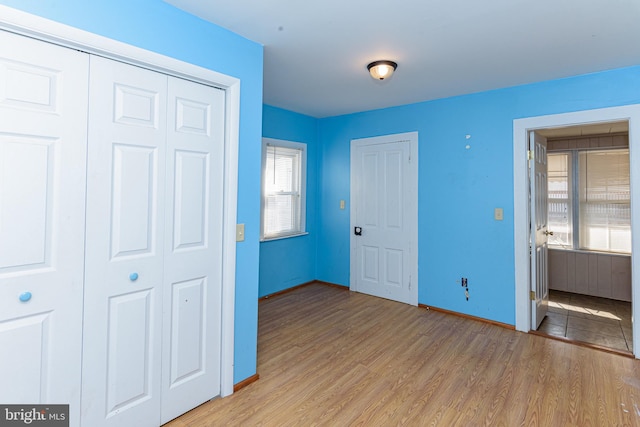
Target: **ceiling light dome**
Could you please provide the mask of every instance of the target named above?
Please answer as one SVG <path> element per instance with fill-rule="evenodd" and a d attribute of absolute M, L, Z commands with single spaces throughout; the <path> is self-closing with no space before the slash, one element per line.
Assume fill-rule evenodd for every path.
<path fill-rule="evenodd" d="M 396 69 L 398 65 L 394 62 L 389 60 L 379 60 L 368 64 L 367 68 L 372 78 L 379 80 L 383 80 L 390 77 Z"/>

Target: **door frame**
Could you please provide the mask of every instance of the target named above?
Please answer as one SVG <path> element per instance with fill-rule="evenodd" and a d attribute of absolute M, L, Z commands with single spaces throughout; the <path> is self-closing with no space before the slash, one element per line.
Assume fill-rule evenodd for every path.
<path fill-rule="evenodd" d="M 0 29 L 34 38 L 61 46 L 105 57 L 111 59 L 224 90 L 226 94 L 225 117 L 224 173 L 223 212 L 222 287 L 221 340 L 221 397 L 233 394 L 235 291 L 236 243 L 235 232 L 237 217 L 239 123 L 240 115 L 240 80 L 208 69 L 72 27 L 2 5 L 0 5 Z"/>
<path fill-rule="evenodd" d="M 631 105 L 517 119 L 513 120 L 514 212 L 514 247 L 515 269 L 515 326 L 517 331 L 528 332 L 532 329 L 531 320 L 531 306 L 529 294 L 531 276 L 529 266 L 530 249 L 529 244 L 529 184 L 527 152 L 529 131 L 550 128 L 618 121 L 629 121 L 629 152 L 631 165 L 640 165 L 640 104 Z M 637 319 L 640 312 L 640 275 L 634 273 L 640 271 L 640 217 L 637 213 L 640 209 L 640 173 L 635 173 L 633 166 L 630 171 L 631 195 L 632 262 L 632 318 Z M 637 359 L 640 355 L 640 328 L 633 326 L 633 354 Z"/>
<path fill-rule="evenodd" d="M 407 132 L 366 138 L 352 139 L 350 143 L 350 226 L 349 230 L 350 242 L 350 270 L 349 287 L 351 291 L 359 291 L 355 281 L 357 264 L 355 251 L 356 243 L 353 230 L 356 225 L 355 218 L 357 183 L 353 172 L 355 168 L 355 151 L 356 147 L 375 145 L 405 141 L 410 143 L 409 179 L 412 185 L 404 195 L 416 195 L 410 206 L 412 209 L 409 213 L 411 218 L 408 232 L 411 237 L 411 250 L 409 264 L 411 268 L 410 276 L 414 291 L 413 298 L 415 303 L 412 305 L 418 305 L 418 192 L 418 132 Z"/>

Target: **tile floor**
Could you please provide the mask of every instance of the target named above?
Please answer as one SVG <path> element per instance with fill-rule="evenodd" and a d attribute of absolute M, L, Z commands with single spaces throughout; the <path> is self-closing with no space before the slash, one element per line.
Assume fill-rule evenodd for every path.
<path fill-rule="evenodd" d="M 551 335 L 565 337 L 569 339 L 590 343 L 622 351 L 632 352 L 631 304 L 632 303 L 551 290 L 548 313 L 537 331 Z"/>

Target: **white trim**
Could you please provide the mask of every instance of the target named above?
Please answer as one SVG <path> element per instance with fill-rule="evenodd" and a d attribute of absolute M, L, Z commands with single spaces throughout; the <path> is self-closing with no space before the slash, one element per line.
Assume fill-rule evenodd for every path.
<path fill-rule="evenodd" d="M 238 187 L 239 137 L 240 107 L 240 81 L 238 79 L 237 83 L 227 87 L 226 92 L 225 133 L 225 172 L 224 177 L 225 183 L 223 195 L 224 210 L 223 215 L 223 267 L 221 343 L 221 396 L 225 397 L 232 394 L 234 389 L 234 358 L 235 342 L 234 338 L 235 324 L 236 248 L 237 201 Z"/>
<path fill-rule="evenodd" d="M 519 119 L 513 120 L 514 216 L 515 296 L 515 326 L 518 331 L 528 332 L 531 328 L 531 317 L 529 297 L 530 282 L 529 259 L 529 217 L 528 184 L 527 135 L 530 130 L 626 120 L 629 122 L 629 138 L 631 186 L 632 272 L 640 272 L 640 215 L 635 211 L 640 209 L 640 174 L 635 166 L 640 165 L 640 104 L 624 106 L 582 111 L 560 114 Z M 632 318 L 637 319 L 640 314 L 640 274 L 632 274 Z M 640 355 L 640 328 L 633 326 L 633 353 L 637 359 Z"/>
<path fill-rule="evenodd" d="M 224 225 L 223 238 L 223 253 L 221 333 L 221 397 L 233 394 L 235 287 L 236 248 L 235 232 L 237 209 L 237 191 L 240 102 L 240 80 L 214 71 L 78 29 L 5 6 L 0 4 L 0 29 L 24 35 L 44 41 L 137 66 L 203 84 L 220 88 L 226 91 L 225 141 L 224 207 L 223 218 Z"/>
<path fill-rule="evenodd" d="M 357 147 L 368 146 L 406 141 L 410 143 L 410 166 L 408 171 L 410 184 L 413 188 L 406 189 L 408 193 L 415 194 L 415 199 L 405 204 L 404 208 L 409 210 L 410 218 L 408 226 L 411 238 L 410 247 L 411 247 L 409 265 L 411 266 L 410 281 L 413 286 L 411 305 L 418 305 L 419 288 L 418 283 L 418 192 L 418 132 L 408 132 L 367 138 L 352 139 L 350 146 L 350 224 L 349 232 L 350 240 L 350 269 L 349 286 L 351 291 L 358 291 L 354 275 L 357 267 L 356 256 L 356 242 L 353 231 L 358 224 L 355 223 L 357 205 L 356 201 L 357 185 L 356 177 L 354 175 L 356 157 L 355 153 Z"/>
<path fill-rule="evenodd" d="M 55 44 L 108 58 L 140 67 L 150 69 L 165 74 L 224 89 L 240 84 L 238 79 L 192 64 L 111 39 L 63 24 L 17 10 L 0 4 L 0 29 L 24 35 Z"/>
<path fill-rule="evenodd" d="M 309 232 L 304 232 L 287 235 L 276 237 L 271 238 L 261 239 L 260 242 L 267 242 L 280 240 L 292 238 L 309 235 Z"/>

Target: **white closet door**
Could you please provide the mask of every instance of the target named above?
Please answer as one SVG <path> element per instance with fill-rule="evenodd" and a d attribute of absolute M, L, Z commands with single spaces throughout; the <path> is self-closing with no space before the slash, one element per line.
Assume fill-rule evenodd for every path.
<path fill-rule="evenodd" d="M 82 308 L 84 246 L 84 217 L 88 55 L 6 32 L 0 32 L 0 402 L 7 404 L 70 404 L 70 425 L 79 426 Z"/>
<path fill-rule="evenodd" d="M 162 423 L 166 422 L 220 394 L 221 287 L 222 281 L 222 215 L 224 156 L 224 91 L 183 80 L 169 77 L 169 86 L 167 148 L 167 188 L 168 208 L 166 212 L 163 345 Z"/>
<path fill-rule="evenodd" d="M 166 137 L 166 98 L 167 76 L 155 72 L 92 56 L 90 77 L 89 138 L 88 164 L 85 299 L 82 396 L 83 426 L 157 426 L 160 421 L 160 398 L 163 254 L 165 141 Z"/>

